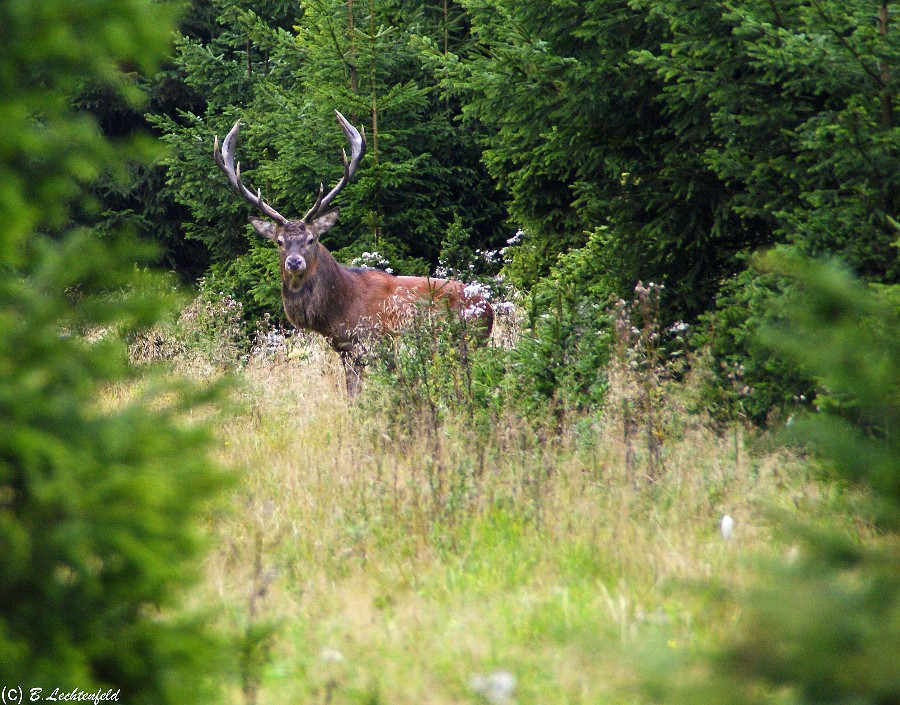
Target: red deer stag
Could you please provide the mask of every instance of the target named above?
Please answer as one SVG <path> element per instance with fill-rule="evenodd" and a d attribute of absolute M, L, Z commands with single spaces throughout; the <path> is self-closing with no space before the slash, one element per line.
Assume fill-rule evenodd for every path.
<path fill-rule="evenodd" d="M 480 335 L 489 336 L 493 322 L 493 310 L 480 292 L 457 281 L 425 277 L 395 276 L 379 270 L 351 268 L 339 264 L 320 240 L 320 236 L 336 224 L 339 212 L 337 207 L 328 210 L 333 200 L 352 178 L 365 151 L 365 137 L 335 110 L 339 122 L 351 146 L 351 158 L 343 152 L 344 174 L 326 195 L 322 185 L 312 206 L 300 220 L 291 220 L 283 216 L 263 200 L 259 189 L 255 194 L 242 183 L 239 163 L 235 165 L 234 152 L 240 121 L 235 123 L 220 147 L 217 136 L 214 145 L 214 158 L 235 191 L 264 214 L 269 220 L 252 217 L 248 219 L 258 234 L 275 242 L 279 249 L 283 307 L 292 326 L 321 333 L 340 355 L 344 366 L 348 393 L 354 394 L 359 390 L 361 369 L 360 342 L 363 336 L 397 331 L 421 303 L 444 306 L 459 315 L 476 323 Z"/>

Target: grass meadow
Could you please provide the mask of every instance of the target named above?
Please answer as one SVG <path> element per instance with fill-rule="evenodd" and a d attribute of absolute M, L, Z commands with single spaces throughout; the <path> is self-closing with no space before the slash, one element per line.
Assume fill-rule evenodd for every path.
<path fill-rule="evenodd" d="M 848 498 L 815 478 L 806 462 L 738 425 L 716 429 L 702 417 L 688 414 L 674 397 L 663 412 L 674 419 L 660 450 L 661 463 L 652 482 L 646 477 L 641 447 L 626 442 L 614 405 L 550 435 L 512 414 L 479 432 L 463 417 L 449 416 L 434 427 L 417 420 L 401 432 L 373 397 L 381 391 L 368 384 L 360 399 L 346 399 L 339 361 L 318 338 L 297 335 L 275 353 L 252 355 L 230 368 L 231 399 L 214 423 L 216 455 L 235 477 L 234 487 L 207 519 L 213 546 L 193 601 L 213 619 L 229 648 L 233 678 L 224 684 L 228 703 L 389 703 L 393 705 L 634 703 L 653 702 L 640 685 L 661 652 L 699 653 L 726 637 L 738 614 L 720 595 L 762 580 L 756 566 L 767 558 L 789 556 L 797 547 L 776 526 L 776 516 L 796 513 L 833 522 Z M 177 368 L 203 381 L 219 375 L 209 357 L 182 353 Z M 723 538 L 719 524 L 726 513 L 735 520 L 731 539 Z M 865 537 L 866 528 L 846 520 L 846 531 Z M 612 380 L 608 399 L 627 393 Z"/>

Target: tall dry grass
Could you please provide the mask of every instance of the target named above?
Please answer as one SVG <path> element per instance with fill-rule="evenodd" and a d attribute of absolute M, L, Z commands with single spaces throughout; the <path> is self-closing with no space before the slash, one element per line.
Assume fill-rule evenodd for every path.
<path fill-rule="evenodd" d="M 805 464 L 783 451 L 750 451 L 742 434 L 715 434 L 702 420 L 682 417 L 655 460 L 653 482 L 640 473 L 648 459 L 624 437 L 621 418 L 612 412 L 551 438 L 535 432 L 533 424 L 509 414 L 487 434 L 476 434 L 463 418 L 444 418 L 439 428 L 402 433 L 370 405 L 346 399 L 339 360 L 317 339 L 299 336 L 272 354 L 259 353 L 234 372 L 239 382 L 234 412 L 221 423 L 218 433 L 221 459 L 238 475 L 238 487 L 211 523 L 217 546 L 207 565 L 208 585 L 202 598 L 218 608 L 220 627 L 235 647 L 236 678 L 229 688 L 230 702 L 413 703 L 502 702 L 636 702 L 631 652 L 646 633 L 664 628 L 672 649 L 689 649 L 723 634 L 733 616 L 714 611 L 697 584 L 738 586 L 752 575 L 752 556 L 793 548 L 773 536 L 766 509 L 771 506 L 825 516 L 841 498 L 809 478 Z M 735 535 L 726 543 L 718 530 L 725 513 L 735 518 Z M 684 414 L 676 400 L 660 413 Z"/>
<path fill-rule="evenodd" d="M 385 395 L 383 386 L 368 384 L 362 399 L 347 399 L 339 360 L 319 338 L 262 327 L 249 354 L 242 350 L 233 309 L 226 300 L 216 305 L 194 304 L 179 321 L 136 342 L 131 351 L 140 359 L 166 357 L 179 373 L 209 381 L 225 370 L 234 381 L 231 403 L 217 413 L 218 454 L 237 478 L 228 502 L 212 511 L 209 524 L 215 547 L 205 567 L 206 583 L 194 598 L 209 606 L 216 627 L 229 645 L 233 678 L 224 684 L 227 702 L 250 705 L 258 703 L 552 703 L 641 702 L 637 662 L 649 635 L 663 635 L 665 648 L 688 651 L 719 640 L 735 622 L 726 602 L 708 599 L 719 588 L 738 589 L 755 579 L 754 564 L 761 557 L 794 552 L 790 539 L 773 533 L 772 509 L 847 523 L 846 530 L 864 536 L 867 529 L 840 518 L 846 494 L 813 479 L 804 460 L 765 445 L 739 424 L 720 430 L 687 410 L 691 381 L 672 384 L 656 353 L 637 358 L 623 347 L 610 368 L 606 410 L 553 427 L 502 409 L 487 428 L 465 412 L 419 417 L 424 400 Z M 726 542 L 718 528 L 725 513 L 734 519 L 734 535 Z M 635 333 L 645 349 L 654 349 L 652 328 Z M 514 344 L 515 330 L 505 330 L 505 345 Z"/>

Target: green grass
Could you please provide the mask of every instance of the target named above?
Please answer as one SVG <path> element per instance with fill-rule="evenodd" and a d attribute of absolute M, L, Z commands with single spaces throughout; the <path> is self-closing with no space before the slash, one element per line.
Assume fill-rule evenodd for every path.
<path fill-rule="evenodd" d="M 238 475 L 237 488 L 210 521 L 215 547 L 206 567 L 207 582 L 197 599 L 213 607 L 220 630 L 235 647 L 236 677 L 226 685 L 226 702 L 446 704 L 486 702 L 470 685 L 476 676 L 504 670 L 516 676 L 515 702 L 548 704 L 644 702 L 638 688 L 644 643 L 660 637 L 668 649 L 692 652 L 723 638 L 736 616 L 709 595 L 721 587 L 739 589 L 753 580 L 757 558 L 791 553 L 793 546 L 773 532 L 768 507 L 828 518 L 844 500 L 842 493 L 812 480 L 805 464 L 784 451 L 752 452 L 730 431 L 718 436 L 696 419 L 683 417 L 678 437 L 665 439 L 664 471 L 656 484 L 626 473 L 620 432 L 613 420 L 582 423 L 553 443 L 537 438 L 529 425 L 511 418 L 477 443 L 464 421 L 449 421 L 421 438 L 399 434 L 366 403 L 348 403 L 341 390 L 342 374 L 336 359 L 315 341 L 290 359 L 253 359 L 237 373 L 236 409 L 223 416 L 218 432 L 221 459 Z M 717 528 L 725 512 L 736 519 L 735 539 L 725 543 Z M 864 534 L 866 529 L 847 522 L 847 531 Z"/>

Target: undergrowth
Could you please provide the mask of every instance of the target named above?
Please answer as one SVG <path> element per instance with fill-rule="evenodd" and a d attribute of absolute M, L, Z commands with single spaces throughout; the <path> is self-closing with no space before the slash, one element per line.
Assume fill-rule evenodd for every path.
<path fill-rule="evenodd" d="M 676 343 L 683 330 L 660 331 L 654 317 L 652 286 L 610 311 L 610 365 L 602 370 L 603 403 L 587 410 L 563 395 L 548 399 L 542 412 L 535 413 L 529 379 L 517 378 L 523 338 L 533 334 L 520 318 L 500 319 L 498 329 L 507 345 L 477 346 L 465 328 L 425 316 L 372 353 L 362 397 L 348 401 L 339 360 L 320 338 L 263 325 L 228 367 L 240 382 L 234 413 L 218 427 L 220 459 L 235 470 L 241 486 L 210 521 L 219 548 L 206 565 L 207 584 L 196 599 L 219 606 L 219 627 L 233 644 L 234 680 L 228 684 L 228 702 L 501 703 L 642 702 L 631 656 L 645 635 L 665 625 L 670 650 L 687 652 L 721 639 L 733 620 L 692 585 L 740 587 L 753 580 L 748 555 L 789 555 L 794 545 L 773 533 L 767 507 L 838 521 L 849 495 L 810 479 L 804 462 L 785 450 L 764 451 L 747 446 L 749 431 L 725 432 L 688 411 L 694 384 Z M 185 347 L 174 361 L 188 371 L 209 370 L 211 357 L 205 344 Z M 726 513 L 735 521 L 734 535 L 724 541 L 718 526 Z M 846 520 L 846 532 L 864 537 L 869 528 Z"/>

